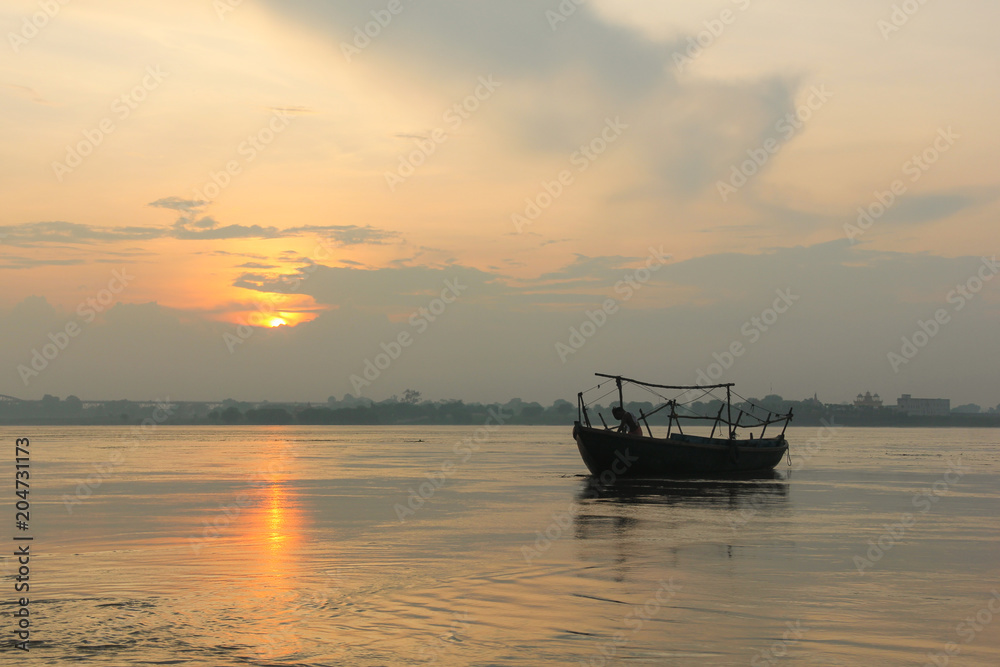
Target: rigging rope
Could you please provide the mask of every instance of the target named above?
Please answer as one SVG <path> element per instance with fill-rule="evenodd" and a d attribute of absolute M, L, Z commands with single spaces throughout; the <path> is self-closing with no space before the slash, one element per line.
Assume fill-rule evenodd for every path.
<path fill-rule="evenodd" d="M 708 396 L 715 400 L 724 402 L 724 400 L 713 393 L 713 388 L 704 388 L 701 394 L 690 400 L 683 402 L 677 402 L 677 398 L 694 390 L 689 389 L 682 390 L 673 397 L 669 397 L 645 385 L 622 379 L 622 387 L 629 385 L 638 386 L 667 403 L 674 401 L 676 408 L 683 408 L 693 416 L 702 416 L 689 407 Z M 742 401 L 741 408 L 746 415 L 762 423 L 770 419 L 772 413 L 779 418 L 781 414 L 752 402 L 732 389 L 731 396 Z M 602 395 L 584 403 L 585 406 L 591 406 L 619 390 L 616 384 L 608 391 Z M 585 394 L 601 387 L 608 382 L 602 382 L 580 393 Z M 759 412 L 767 412 L 768 416 L 765 420 L 755 413 Z"/>
<path fill-rule="evenodd" d="M 596 398 L 584 404 L 588 407 L 614 393 L 617 391 L 617 386 L 603 395 Z M 595 389 L 600 387 L 599 384 Z"/>

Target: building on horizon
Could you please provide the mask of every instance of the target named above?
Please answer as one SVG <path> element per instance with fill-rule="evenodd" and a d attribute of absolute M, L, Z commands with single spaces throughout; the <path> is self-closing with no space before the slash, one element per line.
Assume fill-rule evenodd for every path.
<path fill-rule="evenodd" d="M 869 390 L 863 395 L 859 393 L 854 402 L 854 406 L 857 408 L 878 408 L 883 406 L 883 402 L 878 393 L 873 395 Z"/>
<path fill-rule="evenodd" d="M 950 399 L 930 398 L 914 398 L 909 394 L 904 394 L 897 400 L 897 407 L 899 411 L 909 416 L 947 416 L 951 414 Z"/>

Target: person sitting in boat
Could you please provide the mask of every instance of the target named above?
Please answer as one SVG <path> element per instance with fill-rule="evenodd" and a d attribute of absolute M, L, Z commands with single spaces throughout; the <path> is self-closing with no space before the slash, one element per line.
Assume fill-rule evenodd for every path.
<path fill-rule="evenodd" d="M 612 415 L 621 422 L 617 430 L 618 432 L 627 434 L 634 437 L 642 437 L 642 429 L 633 415 L 619 406 L 615 406 L 612 411 Z"/>

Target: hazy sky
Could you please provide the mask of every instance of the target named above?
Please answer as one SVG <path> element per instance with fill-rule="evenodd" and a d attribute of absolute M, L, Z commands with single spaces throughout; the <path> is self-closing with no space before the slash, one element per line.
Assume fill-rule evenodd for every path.
<path fill-rule="evenodd" d="M 0 8 L 0 120 L 0 314 L 0 393 L 23 397 L 313 400 L 359 392 L 378 400 L 413 387 L 430 399 L 570 401 L 600 370 L 682 385 L 704 374 L 736 382 L 743 395 L 778 394 L 840 402 L 868 389 L 893 402 L 902 393 L 994 406 L 1000 402 L 1000 268 L 992 262 L 1000 246 L 996 112 L 1000 105 L 1000 6 L 993 0 L 943 2 L 742 0 L 655 2 L 651 0 L 523 1 L 390 0 L 333 2 L 315 0 L 7 1 Z"/>

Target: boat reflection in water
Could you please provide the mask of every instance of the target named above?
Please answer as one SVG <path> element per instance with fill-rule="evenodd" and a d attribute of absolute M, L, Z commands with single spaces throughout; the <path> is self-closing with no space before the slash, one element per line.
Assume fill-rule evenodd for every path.
<path fill-rule="evenodd" d="M 789 515 L 791 503 L 786 473 L 770 471 L 750 479 L 619 480 L 612 484 L 603 484 L 593 476 L 584 479 L 577 491 L 573 533 L 580 547 L 579 557 L 589 564 L 609 569 L 609 576 L 616 581 L 628 580 L 633 569 L 654 563 L 671 568 L 682 568 L 682 562 L 697 563 L 699 567 L 745 555 L 752 558 L 755 552 L 749 545 L 759 537 L 759 530 L 772 533 L 773 525 Z"/>
<path fill-rule="evenodd" d="M 726 509 L 740 509 L 741 505 L 751 501 L 759 504 L 765 501 L 781 502 L 787 500 L 788 492 L 787 473 L 772 470 L 750 476 L 719 479 L 622 479 L 610 484 L 604 484 L 595 476 L 586 476 L 577 494 L 578 502 L 599 501 L 634 504 L 674 505 L 690 505 L 706 507 L 720 506 Z"/>

